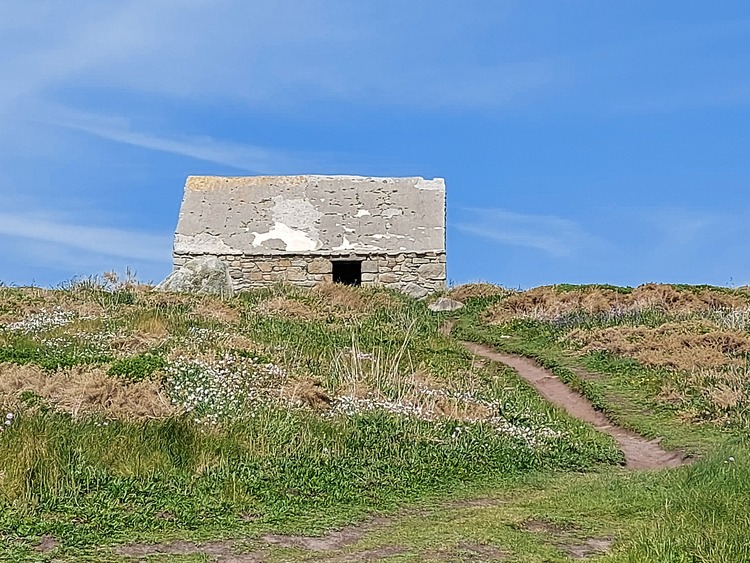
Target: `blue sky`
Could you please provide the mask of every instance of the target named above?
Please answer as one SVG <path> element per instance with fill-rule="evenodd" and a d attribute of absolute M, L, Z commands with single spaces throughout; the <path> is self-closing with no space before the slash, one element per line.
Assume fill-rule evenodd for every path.
<path fill-rule="evenodd" d="M 55 285 L 73 277 L 132 267 L 143 281 L 159 281 L 171 270 L 171 243 L 186 175 L 303 174 L 307 173 L 445 177 L 448 191 L 448 267 L 452 283 L 483 280 L 518 288 L 562 282 L 635 285 L 649 281 L 741 285 L 750 283 L 750 10 L 748 2 L 635 1 L 621 2 L 380 0 L 376 2 L 278 0 L 261 2 L 225 0 L 0 1 L 0 280 L 7 284 Z"/>

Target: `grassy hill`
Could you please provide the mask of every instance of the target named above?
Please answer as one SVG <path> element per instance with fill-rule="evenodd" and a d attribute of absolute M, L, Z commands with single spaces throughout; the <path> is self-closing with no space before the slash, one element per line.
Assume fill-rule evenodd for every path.
<path fill-rule="evenodd" d="M 308 290 L 282 286 L 245 293 L 229 300 L 164 293 L 110 277 L 72 283 L 60 289 L 0 287 L 0 418 L 6 418 L 0 437 L 0 559 L 5 560 L 131 560 L 126 548 L 131 542 L 241 538 L 267 561 L 324 560 L 329 556 L 263 534 L 315 534 L 378 514 L 391 515 L 388 526 L 363 530 L 361 542 L 338 546 L 357 560 L 373 544 L 378 560 L 568 561 L 576 545 L 599 538 L 601 548 L 580 552 L 607 561 L 740 561 L 750 550 L 740 531 L 747 525 L 749 396 L 750 292 L 717 288 L 649 285 L 636 288 L 557 286 L 517 292 L 485 284 L 457 287 L 449 293 L 467 305 L 457 313 L 433 313 L 422 303 L 390 291 L 330 285 Z M 680 469 L 642 473 L 625 472 L 615 441 L 546 402 L 508 367 L 471 356 L 459 339 L 488 343 L 499 349 L 533 357 L 587 397 L 616 422 L 700 460 Z M 154 560 L 197 561 L 212 557 L 196 547 L 192 552 L 146 555 Z M 507 501 L 472 505 L 469 499 L 501 497 Z M 452 336 L 439 329 L 455 321 Z"/>

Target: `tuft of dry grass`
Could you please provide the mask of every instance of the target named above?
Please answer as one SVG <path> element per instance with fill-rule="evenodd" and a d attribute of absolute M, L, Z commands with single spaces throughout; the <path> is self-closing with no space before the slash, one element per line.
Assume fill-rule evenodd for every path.
<path fill-rule="evenodd" d="M 711 311 L 747 308 L 749 301 L 746 292 L 705 288 L 681 288 L 666 284 L 650 284 L 641 285 L 627 294 L 608 287 L 588 286 L 570 289 L 566 287 L 554 286 L 543 286 L 512 295 L 488 309 L 484 319 L 491 323 L 503 323 L 515 318 L 529 318 L 549 321 L 574 313 L 596 314 L 611 312 L 631 312 L 657 309 L 671 315 L 686 315 Z"/>
<path fill-rule="evenodd" d="M 272 296 L 256 305 L 254 310 L 264 315 L 279 316 L 291 319 L 309 320 L 313 321 L 331 318 L 340 319 L 353 319 L 373 312 L 381 308 L 396 309 L 402 308 L 402 302 L 386 292 L 377 290 L 368 290 L 340 284 L 324 283 L 316 286 L 309 290 L 291 289 L 280 295 Z"/>
<path fill-rule="evenodd" d="M 582 352 L 605 351 L 615 355 L 629 357 L 635 359 L 644 365 L 655 367 L 664 367 L 687 371 L 704 368 L 713 368 L 730 365 L 738 365 L 745 362 L 743 355 L 750 352 L 750 335 L 744 332 L 720 329 L 708 320 L 690 320 L 678 322 L 667 323 L 656 328 L 640 326 L 619 326 L 590 330 L 575 329 L 564 338 Z"/>
<path fill-rule="evenodd" d="M 386 292 L 380 291 L 364 291 L 360 288 L 341 284 L 323 283 L 314 287 L 311 292 L 317 299 L 321 306 L 325 308 L 331 307 L 340 311 L 352 313 L 366 313 L 382 308 L 399 308 L 401 303 Z"/>
<path fill-rule="evenodd" d="M 368 303 L 364 298 L 361 291 L 354 287 L 342 284 L 324 283 L 316 286 L 312 289 L 312 293 L 319 298 L 322 302 L 327 303 L 334 307 L 354 311 L 365 311 L 368 307 Z"/>
<path fill-rule="evenodd" d="M 748 303 L 748 296 L 744 292 L 703 288 L 682 289 L 666 284 L 655 284 L 651 283 L 639 286 L 630 294 L 633 308 L 639 309 L 660 308 L 669 313 L 686 314 L 719 309 L 731 309 L 747 307 Z"/>
<path fill-rule="evenodd" d="M 746 418 L 750 408 L 750 369 L 746 366 L 730 366 L 726 367 L 705 368 L 675 374 L 675 378 L 664 383 L 658 396 L 658 400 L 674 405 L 681 411 L 683 418 L 691 422 L 712 421 L 726 424 L 733 422 L 742 424 L 742 417 Z"/>
<path fill-rule="evenodd" d="M 515 291 L 496 285 L 490 283 L 479 282 L 460 285 L 452 288 L 447 293 L 448 297 L 462 302 L 471 298 L 487 298 L 508 295 L 515 293 Z"/>
<path fill-rule="evenodd" d="M 77 417 L 89 414 L 98 414 L 110 418 L 134 420 L 153 418 L 165 418 L 177 412 L 170 401 L 162 392 L 158 383 L 153 381 L 143 381 L 127 383 L 107 375 L 106 368 L 77 367 L 50 373 L 32 365 L 18 365 L 5 363 L 0 365 L 0 403 L 11 404 L 17 402 L 23 392 L 33 392 L 54 408 Z"/>
<path fill-rule="evenodd" d="M 542 286 L 524 292 L 512 294 L 506 299 L 495 304 L 488 309 L 485 315 L 486 320 L 491 323 L 503 323 L 515 318 L 533 318 L 541 320 L 551 320 L 573 312 L 579 311 L 591 314 L 604 312 L 616 308 L 625 306 L 625 295 L 608 288 L 581 288 L 569 291 L 562 291 L 555 286 Z"/>
<path fill-rule="evenodd" d="M 79 299 L 65 291 L 55 290 L 47 290 L 35 287 L 22 287 L 24 288 L 3 289 L 2 294 L 2 302 L 0 302 L 0 324 L 8 324 L 20 321 L 44 311 L 63 310 L 74 314 L 78 317 L 100 317 L 103 313 L 103 309 L 99 303 Z"/>
<path fill-rule="evenodd" d="M 308 378 L 294 378 L 286 381 L 281 390 L 281 397 L 290 404 L 311 407 L 313 410 L 320 411 L 328 409 L 332 401 L 326 390 L 322 385 L 320 380 Z"/>
<path fill-rule="evenodd" d="M 217 299 L 219 298 L 204 297 L 192 310 L 193 315 L 208 319 L 214 321 L 226 324 L 237 323 L 241 318 L 241 313 L 239 309 L 231 305 L 225 300 Z"/>
<path fill-rule="evenodd" d="M 278 316 L 289 319 L 310 320 L 319 320 L 322 316 L 322 312 L 308 304 L 298 300 L 280 296 L 266 300 L 260 303 L 256 308 L 258 312 L 265 315 Z"/>

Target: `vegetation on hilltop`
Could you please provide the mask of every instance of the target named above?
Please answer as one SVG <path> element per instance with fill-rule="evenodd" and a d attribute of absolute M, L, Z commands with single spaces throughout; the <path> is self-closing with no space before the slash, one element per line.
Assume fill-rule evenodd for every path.
<path fill-rule="evenodd" d="M 59 290 L 0 286 L 0 431 L 0 557 L 4 560 L 129 560 L 114 544 L 151 540 L 241 537 L 268 561 L 311 560 L 300 539 L 262 539 L 265 532 L 318 533 L 374 513 L 390 513 L 402 506 L 418 507 L 382 527 L 365 528 L 350 546 L 351 561 L 375 553 L 401 560 L 566 561 L 578 552 L 607 561 L 737 561 L 750 554 L 742 532 L 750 522 L 745 507 L 750 499 L 749 400 L 750 294 L 743 290 L 651 284 L 637 288 L 602 286 L 552 286 L 520 292 L 482 283 L 452 288 L 447 294 L 466 303 L 456 313 L 432 313 L 425 304 L 390 291 L 327 285 L 309 291 L 280 285 L 228 299 L 162 293 L 110 276 L 70 284 Z M 625 473 L 614 441 L 548 404 L 508 367 L 472 357 L 459 340 L 472 340 L 535 358 L 589 398 L 615 422 L 694 455 L 696 463 L 671 471 Z M 454 320 L 452 336 L 439 329 Z"/>
<path fill-rule="evenodd" d="M 600 464 L 618 464 L 622 458 L 611 440 L 547 404 L 503 365 L 477 363 L 459 344 L 437 331 L 444 317 L 430 312 L 424 304 L 385 290 L 324 286 L 310 291 L 281 286 L 246 293 L 230 300 L 160 293 L 137 285 L 90 280 L 59 290 L 0 287 L 0 407 L 14 417 L 0 436 L 0 528 L 9 540 L 5 553 L 29 553 L 31 538 L 50 534 L 62 541 L 62 551 L 153 534 L 248 532 L 273 526 L 292 527 L 314 519 L 322 525 L 468 484 L 508 478 L 540 470 L 589 470 Z"/>

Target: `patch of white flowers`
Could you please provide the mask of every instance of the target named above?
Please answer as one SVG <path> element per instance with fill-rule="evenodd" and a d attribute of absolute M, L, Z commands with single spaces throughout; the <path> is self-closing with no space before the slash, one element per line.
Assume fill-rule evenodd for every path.
<path fill-rule="evenodd" d="M 501 415 L 502 405 L 500 401 L 490 401 L 476 397 L 473 393 L 466 391 L 452 391 L 425 387 L 418 390 L 418 395 L 428 398 L 440 397 L 452 400 L 466 407 L 478 407 L 493 416 L 467 416 L 460 417 L 465 426 L 457 426 L 454 430 L 452 437 L 459 438 L 464 430 L 472 424 L 486 423 L 499 433 L 520 441 L 531 449 L 543 449 L 550 446 L 559 440 L 567 436 L 566 432 L 547 427 L 544 421 L 534 421 L 531 416 L 522 416 L 524 423 L 510 421 Z M 372 394 L 364 397 L 345 395 L 339 396 L 332 403 L 328 416 L 338 415 L 351 416 L 360 413 L 380 410 L 393 414 L 412 417 L 427 421 L 435 421 L 446 418 L 444 413 L 438 411 L 428 401 L 422 402 L 411 400 L 389 400 Z"/>
<path fill-rule="evenodd" d="M 228 332 L 220 331 L 215 329 L 202 327 L 191 326 L 188 330 L 190 337 L 194 342 L 196 340 L 202 343 L 210 343 L 217 339 L 226 338 L 231 336 Z"/>
<path fill-rule="evenodd" d="M 742 308 L 740 309 L 717 309 L 712 311 L 708 317 L 713 320 L 720 326 L 726 329 L 746 331 L 746 330 L 750 329 L 750 308 Z"/>
<path fill-rule="evenodd" d="M 522 441 L 532 449 L 542 449 L 566 436 L 566 432 L 556 430 L 540 424 L 530 425 L 522 425 L 513 423 L 500 416 L 489 418 L 487 421 L 497 432 Z"/>
<path fill-rule="evenodd" d="M 88 359 L 95 359 L 110 351 L 110 342 L 113 337 L 111 333 L 92 333 L 79 332 L 72 334 L 64 334 L 59 336 L 47 338 L 42 338 L 39 342 L 51 352 L 64 353 L 70 353 L 74 351 L 81 361 Z"/>
<path fill-rule="evenodd" d="M 173 403 L 185 411 L 194 413 L 197 419 L 207 422 L 213 422 L 241 411 L 248 414 L 255 407 L 275 401 L 286 375 L 283 369 L 273 363 L 264 363 L 256 357 L 246 357 L 228 353 L 218 359 L 206 360 L 181 357 L 172 362 L 166 367 L 167 379 L 167 388 Z"/>
<path fill-rule="evenodd" d="M 5 325 L 6 330 L 28 334 L 40 332 L 67 325 L 79 318 L 76 313 L 59 309 L 49 310 L 43 309 L 39 312 L 31 315 L 19 321 Z"/>
<path fill-rule="evenodd" d="M 2 432 L 5 428 L 10 426 L 13 422 L 15 418 L 15 414 L 11 412 L 7 412 L 5 416 L 4 420 L 0 426 L 0 432 Z"/>

